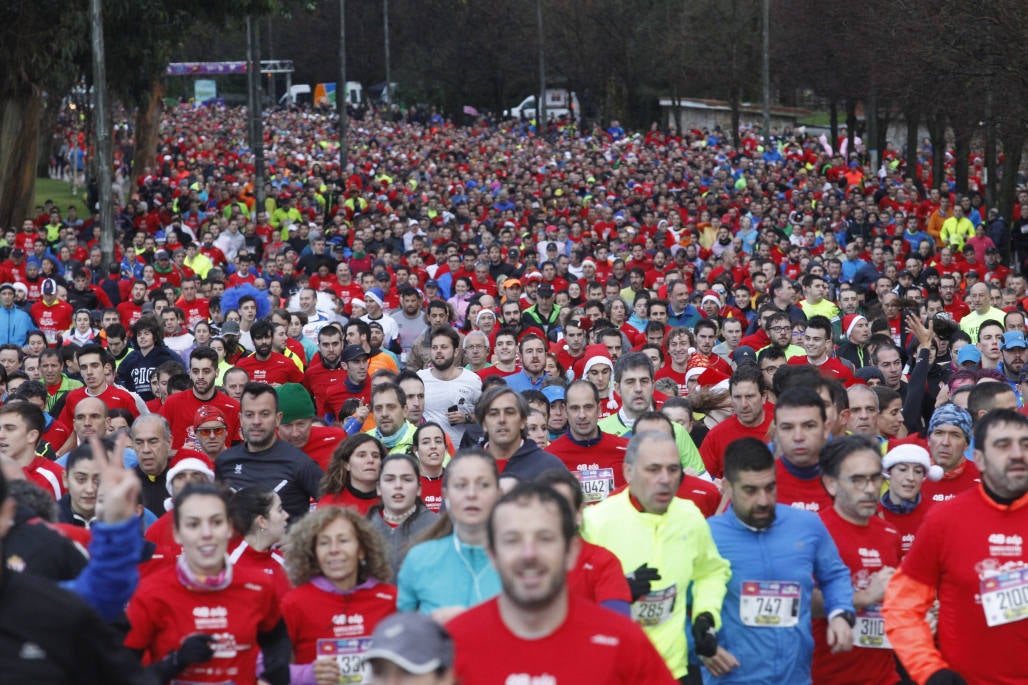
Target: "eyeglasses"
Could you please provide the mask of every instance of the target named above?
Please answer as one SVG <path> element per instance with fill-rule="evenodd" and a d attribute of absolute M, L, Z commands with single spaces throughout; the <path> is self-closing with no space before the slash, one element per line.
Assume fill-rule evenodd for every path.
<path fill-rule="evenodd" d="M 787 332 L 791 331 L 793 329 L 789 326 L 775 326 L 768 329 L 772 332 L 780 333 Z"/>
<path fill-rule="evenodd" d="M 227 429 L 223 427 L 217 428 L 196 428 L 195 431 L 200 437 L 219 437 L 224 435 L 227 433 Z"/>
<path fill-rule="evenodd" d="M 841 478 L 859 490 L 865 490 L 870 484 L 876 489 L 880 488 L 884 480 L 884 474 L 875 474 L 870 476 L 866 475 L 855 475 Z"/>

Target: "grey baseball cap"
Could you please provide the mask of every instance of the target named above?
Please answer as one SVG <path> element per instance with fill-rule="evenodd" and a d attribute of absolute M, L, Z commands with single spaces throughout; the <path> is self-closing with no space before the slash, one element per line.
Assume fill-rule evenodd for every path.
<path fill-rule="evenodd" d="M 429 674 L 437 670 L 452 667 L 454 659 L 454 650 L 452 640 L 445 628 L 425 614 L 410 612 L 401 612 L 392 615 L 379 623 L 373 632 L 371 648 L 364 653 L 364 660 L 382 659 L 392 662 L 409 673 L 417 675 Z"/>

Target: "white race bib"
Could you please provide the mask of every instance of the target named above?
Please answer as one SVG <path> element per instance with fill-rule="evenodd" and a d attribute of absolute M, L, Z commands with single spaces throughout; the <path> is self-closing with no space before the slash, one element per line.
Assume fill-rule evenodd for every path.
<path fill-rule="evenodd" d="M 854 646 L 864 648 L 891 649 L 891 645 L 886 637 L 884 617 L 881 612 L 881 604 L 877 604 L 868 607 L 857 615 L 856 624 L 854 628 L 854 636 L 855 642 Z"/>
<path fill-rule="evenodd" d="M 796 626 L 799 621 L 801 594 L 800 583 L 785 581 L 743 581 L 741 586 L 740 601 L 740 618 L 743 624 L 752 627 L 787 628 Z"/>
<path fill-rule="evenodd" d="M 607 498 L 610 494 L 614 487 L 614 472 L 612 468 L 601 468 L 603 469 L 578 470 L 573 472 L 580 482 L 584 497 L 585 504 L 594 504 Z"/>
<path fill-rule="evenodd" d="M 677 586 L 673 585 L 667 588 L 650 592 L 634 602 L 631 606 L 631 612 L 633 620 L 643 627 L 651 627 L 661 624 L 669 619 L 673 612 L 677 595 Z"/>
<path fill-rule="evenodd" d="M 1028 618 L 1028 568 L 1023 568 L 987 578 L 981 581 L 980 590 L 981 602 L 985 615 L 987 625 L 991 627 L 1017 622 Z"/>
<path fill-rule="evenodd" d="M 362 654 L 371 647 L 371 638 L 352 638 L 350 639 L 318 639 L 317 644 L 317 652 L 318 658 L 335 658 L 340 670 L 339 685 L 367 685 L 372 682 L 370 666 L 364 664 Z"/>

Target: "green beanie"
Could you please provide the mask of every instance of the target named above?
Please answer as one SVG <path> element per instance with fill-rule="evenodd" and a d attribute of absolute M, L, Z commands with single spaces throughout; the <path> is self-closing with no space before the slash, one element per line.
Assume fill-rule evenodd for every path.
<path fill-rule="evenodd" d="M 288 383 L 280 386 L 276 389 L 279 402 L 279 408 L 282 413 L 281 423 L 285 424 L 300 419 L 315 417 L 315 407 L 310 394 L 300 383 Z"/>

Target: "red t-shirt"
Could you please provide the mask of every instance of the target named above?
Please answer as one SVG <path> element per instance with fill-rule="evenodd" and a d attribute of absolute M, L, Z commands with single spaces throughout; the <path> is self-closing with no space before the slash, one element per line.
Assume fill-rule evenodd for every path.
<path fill-rule="evenodd" d="M 362 497 L 355 494 L 349 489 L 345 488 L 339 493 L 326 495 L 319 499 L 317 503 L 318 507 L 325 506 L 338 506 L 355 510 L 363 516 L 367 514 L 371 507 L 379 503 L 380 499 L 377 494 L 367 497 Z"/>
<path fill-rule="evenodd" d="M 240 568 L 252 569 L 264 575 L 271 580 L 277 601 L 280 605 L 285 595 L 293 588 L 284 566 L 284 559 L 280 553 L 274 550 L 262 552 L 255 549 L 242 539 L 230 542 L 228 556 L 235 569 Z"/>
<path fill-rule="evenodd" d="M 680 372 L 673 370 L 670 362 L 656 372 L 654 379 L 659 380 L 666 378 L 670 378 L 675 382 L 678 388 L 678 395 L 685 397 L 688 393 L 685 377 L 685 372 Z"/>
<path fill-rule="evenodd" d="M 209 300 L 202 298 L 197 298 L 190 302 L 188 302 L 181 297 L 176 301 L 175 306 L 181 308 L 185 315 L 185 319 L 186 327 L 191 329 L 196 323 L 210 320 L 209 307 Z"/>
<path fill-rule="evenodd" d="M 53 343 L 58 335 L 67 332 L 72 325 L 73 313 L 73 307 L 67 302 L 60 300 L 48 306 L 41 299 L 30 307 L 30 313 L 38 328 L 44 332 L 49 343 Z"/>
<path fill-rule="evenodd" d="M 102 400 L 109 410 L 115 408 L 125 409 L 134 417 L 139 417 L 139 412 L 135 400 L 129 393 L 114 386 L 108 385 L 105 390 L 98 395 L 88 395 L 85 386 L 70 391 L 65 399 L 65 404 L 59 419 L 65 425 L 73 426 L 74 411 L 77 404 L 88 397 L 96 397 Z"/>
<path fill-rule="evenodd" d="M 976 465 L 972 462 L 964 460 L 956 470 L 945 474 L 940 481 L 933 482 L 926 479 L 923 483 L 921 491 L 923 498 L 926 502 L 938 503 L 952 499 L 966 490 L 976 488 L 981 482 L 980 474 Z"/>
<path fill-rule="evenodd" d="M 447 624 L 456 648 L 456 674 L 462 685 L 494 685 L 498 683 L 588 683 L 592 685 L 638 685 L 673 685 L 677 682 L 668 671 L 664 661 L 639 626 L 629 619 L 572 594 L 568 599 L 568 613 L 562 625 L 544 638 L 524 639 L 513 633 L 502 620 L 496 597 L 461 614 Z"/>
<path fill-rule="evenodd" d="M 438 514 L 442 504 L 442 475 L 432 478 L 422 475 L 420 479 L 421 483 L 421 498 L 428 509 Z"/>
<path fill-rule="evenodd" d="M 214 655 L 210 661 L 188 667 L 177 676 L 178 680 L 191 683 L 252 683 L 256 681 L 256 664 L 259 651 L 257 640 L 258 634 L 270 632 L 281 619 L 271 580 L 261 573 L 248 569 L 233 568 L 232 582 L 226 589 L 212 592 L 196 592 L 186 588 L 178 578 L 176 566 L 169 563 L 142 579 L 126 610 L 131 629 L 125 639 L 125 647 L 146 651 L 146 664 L 159 661 L 178 648 L 185 637 L 195 633 L 215 635 Z"/>
<path fill-rule="evenodd" d="M 328 465 L 337 447 L 347 436 L 345 431 L 337 427 L 313 425 L 308 440 L 301 450 L 315 461 L 324 471 L 328 471 Z"/>
<path fill-rule="evenodd" d="M 902 559 L 909 551 L 927 512 L 932 506 L 932 502 L 922 495 L 921 501 L 914 510 L 906 514 L 895 513 L 879 505 L 878 515 L 887 522 L 897 529 L 900 536 L 901 545 L 900 558 Z"/>
<path fill-rule="evenodd" d="M 48 493 L 53 495 L 55 500 L 59 500 L 65 493 L 63 477 L 64 470 L 59 464 L 37 454 L 32 461 L 22 469 L 26 479 L 40 487 Z"/>
<path fill-rule="evenodd" d="M 268 383 L 275 385 L 289 383 L 303 383 L 303 374 L 294 362 L 280 353 L 272 351 L 267 360 L 263 361 L 258 360 L 255 354 L 249 355 L 238 360 L 235 365 L 246 372 L 252 381 Z"/>
<path fill-rule="evenodd" d="M 317 640 L 322 639 L 347 639 L 370 636 L 378 622 L 396 611 L 397 588 L 392 585 L 369 581 L 346 593 L 324 590 L 309 582 L 288 592 L 282 601 L 282 610 L 294 652 L 294 663 L 307 664 L 313 662 L 317 655 Z"/>
<path fill-rule="evenodd" d="M 815 619 L 812 624 L 815 647 L 812 668 L 813 683 L 828 685 L 863 685 L 871 683 L 893 684 L 898 681 L 892 649 L 873 646 L 879 638 L 884 638 L 884 622 L 881 618 L 880 604 L 858 612 L 858 622 L 854 630 L 854 650 L 833 655 L 826 641 L 827 618 Z M 844 520 L 832 506 L 821 512 L 821 518 L 837 547 L 843 562 L 850 570 L 854 592 L 868 588 L 871 575 L 885 567 L 898 568 L 900 560 L 900 540 L 898 531 L 883 519 L 873 516 L 865 527 Z"/>
<path fill-rule="evenodd" d="M 132 325 L 138 321 L 142 315 L 142 304 L 138 305 L 131 301 L 124 301 L 116 306 L 122 324 L 127 330 L 131 330 Z"/>
<path fill-rule="evenodd" d="M 240 404 L 222 392 L 216 392 L 210 400 L 203 401 L 197 398 L 191 389 L 171 394 L 157 412 L 167 419 L 172 429 L 172 448 L 177 450 L 187 443 L 196 443 L 195 449 L 199 449 L 193 421 L 197 411 L 203 406 L 208 405 L 218 408 L 224 413 L 227 422 L 226 447 L 240 439 Z"/>
<path fill-rule="evenodd" d="M 581 549 L 574 568 L 568 574 L 567 578 L 569 594 L 597 603 L 610 600 L 621 600 L 631 604 L 631 594 L 620 562 L 614 554 L 604 547 L 581 540 Z"/>
<path fill-rule="evenodd" d="M 600 431 L 600 439 L 583 444 L 575 441 L 566 433 L 549 445 L 546 450 L 559 458 L 568 470 L 582 482 L 587 503 L 595 503 L 601 501 L 610 495 L 612 490 L 625 484 L 623 465 L 628 439 Z M 586 474 L 582 472 L 598 470 L 598 474 Z M 603 469 L 610 469 L 610 473 L 605 473 Z"/>
<path fill-rule="evenodd" d="M 925 518 L 910 553 L 903 560 L 901 570 L 914 581 L 937 588 L 939 604 L 937 646 L 950 667 L 962 675 L 970 685 L 1012 685 L 1025 683 L 1024 661 L 1018 657 L 1028 646 L 1028 625 L 1024 620 L 991 626 L 987 624 L 982 597 L 983 592 L 996 592 L 996 575 L 1028 568 L 1028 548 L 1024 544 L 1028 523 L 1028 496 L 1023 496 L 1008 507 L 997 504 L 979 486 L 958 496 L 944 506 L 933 506 Z"/>
<path fill-rule="evenodd" d="M 829 357 L 820 365 L 814 365 L 825 378 L 837 380 L 847 385 L 851 384 L 854 380 L 853 371 L 836 357 Z M 790 358 L 786 364 L 793 365 L 812 364 L 806 355 L 800 355 Z"/>
<path fill-rule="evenodd" d="M 833 507 L 833 501 L 823 486 L 820 477 L 807 480 L 799 478 L 790 473 L 782 463 L 783 459 L 779 458 L 776 463 L 777 493 L 777 502 L 781 504 L 818 513 Z"/>
<path fill-rule="evenodd" d="M 700 454 L 707 470 L 713 478 L 723 478 L 723 460 L 726 448 L 731 442 L 744 437 L 753 437 L 767 443 L 769 429 L 772 422 L 774 409 L 773 405 L 765 403 L 764 410 L 764 419 L 759 425 L 752 427 L 744 426 L 734 414 L 710 430 L 700 445 Z"/>
<path fill-rule="evenodd" d="M 347 398 L 353 396 L 346 385 L 347 373 L 345 368 L 327 369 L 321 365 L 320 360 L 312 363 L 306 370 L 303 383 L 314 399 L 318 416 L 323 416 L 327 413 L 337 414 Z M 370 383 L 366 381 L 361 396 L 365 403 L 370 403 Z"/>

